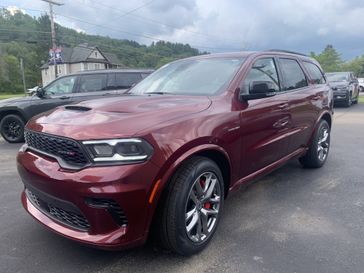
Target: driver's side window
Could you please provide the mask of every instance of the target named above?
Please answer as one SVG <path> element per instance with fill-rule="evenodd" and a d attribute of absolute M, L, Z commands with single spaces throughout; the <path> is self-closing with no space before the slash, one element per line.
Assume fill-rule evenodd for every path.
<path fill-rule="evenodd" d="M 263 58 L 256 61 L 253 65 L 251 69 L 248 73 L 245 79 L 240 86 L 240 94 L 251 94 L 255 92 L 253 91 L 259 90 L 259 92 L 263 92 L 264 90 L 267 92 L 279 92 L 280 90 L 279 84 L 279 80 L 276 67 L 275 62 L 273 58 Z"/>
<path fill-rule="evenodd" d="M 59 95 L 72 93 L 76 82 L 77 76 L 67 76 L 69 77 L 64 77 L 56 80 L 45 88 L 45 90 L 46 94 L 50 96 L 55 95 Z"/>

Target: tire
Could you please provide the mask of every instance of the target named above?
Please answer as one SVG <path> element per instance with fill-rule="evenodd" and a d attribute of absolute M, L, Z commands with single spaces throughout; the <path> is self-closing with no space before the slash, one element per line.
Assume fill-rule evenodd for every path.
<path fill-rule="evenodd" d="M 220 170 L 216 163 L 209 159 L 204 157 L 192 157 L 184 163 L 180 169 L 176 172 L 171 180 L 166 192 L 164 200 L 160 207 L 160 216 L 157 222 L 158 224 L 157 229 L 159 233 L 159 243 L 165 248 L 182 255 L 189 256 L 197 253 L 204 249 L 212 239 L 218 225 L 222 211 L 224 200 L 224 184 L 222 175 Z M 210 189 L 212 189 L 210 198 L 207 197 Z M 206 191 L 201 191 L 202 187 L 206 187 Z M 207 224 L 203 225 L 204 219 Z"/>
<path fill-rule="evenodd" d="M 322 167 L 325 163 L 327 159 L 330 147 L 330 140 L 331 128 L 326 120 L 321 120 L 315 132 L 308 150 L 306 154 L 302 157 L 299 160 L 302 165 L 307 168 L 318 168 Z"/>
<path fill-rule="evenodd" d="M 353 94 L 349 93 L 345 102 L 345 107 L 350 107 L 352 104 L 352 95 Z"/>
<path fill-rule="evenodd" d="M 357 104 L 359 99 L 359 94 L 358 94 L 355 99 L 356 100 L 352 101 L 352 104 Z"/>
<path fill-rule="evenodd" d="M 24 124 L 25 126 L 23 119 L 17 115 L 13 114 L 9 114 L 4 117 L 1 121 L 0 126 L 0 132 L 2 136 L 7 142 L 12 143 L 16 143 L 23 142 L 24 140 Z"/>

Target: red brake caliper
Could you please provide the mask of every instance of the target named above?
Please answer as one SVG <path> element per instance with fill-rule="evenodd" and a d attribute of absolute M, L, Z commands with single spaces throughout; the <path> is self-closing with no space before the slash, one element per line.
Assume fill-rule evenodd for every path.
<path fill-rule="evenodd" d="M 211 207 L 211 203 L 209 202 L 207 202 L 203 204 L 203 207 L 206 209 L 210 209 Z M 200 180 L 200 184 L 203 189 L 205 186 L 205 181 L 202 177 Z"/>

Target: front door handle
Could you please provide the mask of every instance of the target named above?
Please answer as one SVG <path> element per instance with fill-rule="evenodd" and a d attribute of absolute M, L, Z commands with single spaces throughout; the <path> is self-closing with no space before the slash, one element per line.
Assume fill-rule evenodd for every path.
<path fill-rule="evenodd" d="M 315 96 L 311 99 L 314 100 L 320 100 L 321 98 L 321 96 L 319 95 Z"/>
<path fill-rule="evenodd" d="M 277 107 L 280 109 L 284 109 L 288 108 L 289 104 L 288 103 L 285 103 L 281 104 Z"/>
<path fill-rule="evenodd" d="M 69 99 L 71 97 L 67 96 L 64 96 L 60 97 L 60 99 L 65 100 L 65 99 Z"/>

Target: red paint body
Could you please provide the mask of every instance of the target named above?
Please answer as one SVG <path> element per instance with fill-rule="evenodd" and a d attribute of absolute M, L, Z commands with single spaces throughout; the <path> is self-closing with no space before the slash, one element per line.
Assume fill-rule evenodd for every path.
<path fill-rule="evenodd" d="M 240 185 L 259 176 L 270 172 L 290 159 L 304 154 L 319 120 L 323 117 L 331 121 L 332 109 L 332 91 L 326 84 L 314 85 L 288 92 L 283 92 L 273 97 L 259 99 L 246 102 L 239 100 L 237 88 L 256 59 L 265 56 L 286 56 L 297 59 L 296 55 L 264 52 L 266 53 L 246 53 L 226 54 L 220 56 L 245 56 L 246 60 L 226 89 L 221 95 L 209 97 L 164 95 L 148 96 L 127 96 L 103 99 L 81 103 L 93 109 L 87 112 L 67 111 L 62 107 L 34 118 L 26 125 L 29 130 L 67 137 L 77 140 L 87 140 L 138 137 L 146 140 L 155 148 L 152 157 L 144 163 L 129 165 L 88 167 L 78 171 L 63 170 L 57 161 L 28 150 L 20 150 L 18 157 L 18 170 L 25 185 L 29 185 L 56 198 L 67 201 L 78 207 L 90 223 L 91 227 L 87 232 L 74 230 L 50 218 L 37 209 L 23 193 L 22 198 L 23 205 L 30 214 L 47 227 L 64 236 L 81 242 L 108 249 L 118 249 L 142 244 L 146 239 L 161 194 L 173 173 L 186 158 L 196 154 L 214 155 L 225 161 L 227 167 L 224 173 L 227 192 L 236 189 Z M 110 198 L 116 201 L 124 211 L 129 221 L 128 227 L 119 227 L 106 210 L 92 208 L 85 203 L 85 197 Z M 151 204 L 149 198 L 157 180 L 161 180 Z M 286 126 L 276 126 L 287 122 Z M 201 56 L 197 58 L 210 58 Z"/>

